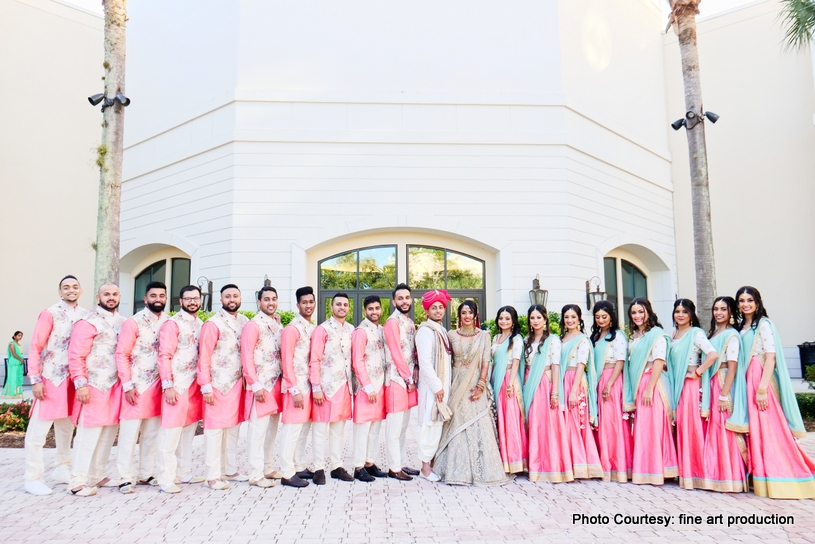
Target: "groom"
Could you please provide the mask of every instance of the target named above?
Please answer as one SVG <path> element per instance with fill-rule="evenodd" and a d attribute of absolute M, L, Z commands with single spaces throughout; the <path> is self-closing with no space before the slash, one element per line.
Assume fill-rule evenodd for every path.
<path fill-rule="evenodd" d="M 418 419 L 419 423 L 418 446 L 419 457 L 422 464 L 420 477 L 433 482 L 439 481 L 439 476 L 432 472 L 431 463 L 436 453 L 442 433 L 442 428 L 445 418 L 444 413 L 451 385 L 451 362 L 452 350 L 446 331 L 441 323 L 444 317 L 448 303 L 451 299 L 446 290 L 435 290 L 423 294 L 422 304 L 428 319 L 419 326 L 415 336 L 419 368 L 419 392 Z"/>

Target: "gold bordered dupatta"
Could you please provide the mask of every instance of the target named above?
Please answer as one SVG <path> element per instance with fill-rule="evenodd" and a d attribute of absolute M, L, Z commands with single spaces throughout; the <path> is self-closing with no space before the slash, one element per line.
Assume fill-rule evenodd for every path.
<path fill-rule="evenodd" d="M 633 345 L 627 363 L 624 368 L 624 390 L 623 407 L 625 412 L 633 412 L 636 408 L 636 397 L 641 378 L 644 372 L 648 359 L 655 345 L 659 338 L 665 338 L 669 348 L 670 344 L 670 338 L 661 327 L 653 327 Z M 670 389 L 669 385 L 663 388 L 666 395 L 670 396 Z M 663 369 L 661 378 L 667 382 L 667 375 Z M 670 411 L 670 398 L 668 398 L 668 405 L 666 409 Z"/>

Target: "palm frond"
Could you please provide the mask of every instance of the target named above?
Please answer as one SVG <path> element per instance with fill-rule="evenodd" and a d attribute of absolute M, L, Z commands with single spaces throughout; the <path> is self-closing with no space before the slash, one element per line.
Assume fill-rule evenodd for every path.
<path fill-rule="evenodd" d="M 812 41 L 815 30 L 815 0 L 780 0 L 782 5 L 782 10 L 779 15 L 783 22 L 785 29 L 785 37 L 784 41 L 787 49 L 800 49 L 806 47 Z"/>

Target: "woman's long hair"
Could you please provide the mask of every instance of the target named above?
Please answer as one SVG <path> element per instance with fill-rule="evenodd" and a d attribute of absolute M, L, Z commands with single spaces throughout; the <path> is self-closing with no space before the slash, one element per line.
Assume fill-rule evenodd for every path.
<path fill-rule="evenodd" d="M 673 308 L 672 318 L 675 329 L 677 325 L 675 318 L 674 320 L 673 315 L 680 306 L 684 309 L 690 314 L 690 318 L 691 326 L 701 328 L 700 322 L 696 312 L 696 308 L 694 302 L 689 299 L 684 298 L 675 300 Z"/>
<path fill-rule="evenodd" d="M 535 333 L 531 326 L 531 317 L 533 312 L 537 311 L 542 315 L 545 323 L 542 331 L 539 345 L 538 345 L 536 354 L 539 354 L 544 343 L 550 334 L 548 313 L 545 307 L 541 305 L 536 304 L 529 307 L 528 312 L 529 333 L 525 343 L 525 353 L 527 362 L 531 362 L 532 348 L 532 344 L 534 340 Z"/>
<path fill-rule="evenodd" d="M 579 320 L 579 329 L 581 333 L 585 333 L 584 323 L 582 317 L 582 311 L 579 305 L 573 304 L 567 304 L 562 308 L 560 321 L 561 337 L 562 338 L 568 333 L 565 323 L 565 313 L 570 310 L 574 310 L 577 315 Z"/>
<path fill-rule="evenodd" d="M 713 314 L 713 309 L 718 302 L 724 302 L 727 306 L 731 319 L 731 325 L 736 325 L 736 320 L 739 314 L 738 306 L 733 297 L 727 296 L 720 296 L 715 299 L 711 308 L 711 315 L 710 328 L 708 334 L 708 338 L 713 336 L 717 328 L 717 323 Z"/>
<path fill-rule="evenodd" d="M 517 312 L 515 308 L 509 305 L 499 308 L 496 315 L 496 327 L 500 316 L 504 311 L 510 315 L 512 323 L 511 331 L 509 339 L 509 343 L 507 349 L 510 356 L 512 351 L 514 339 L 516 335 L 520 335 L 522 332 Z"/>
<path fill-rule="evenodd" d="M 647 332 L 653 328 L 658 327 L 662 328 L 662 326 L 659 322 L 657 315 L 653 312 L 652 306 L 649 300 L 641 297 L 636 297 L 630 304 L 628 312 L 629 312 L 629 320 L 631 321 L 632 327 L 636 327 L 631 319 L 631 311 L 636 304 L 643 307 L 646 313 L 645 332 Z"/>
<path fill-rule="evenodd" d="M 610 301 L 604 300 L 596 303 L 592 311 L 593 320 L 590 339 L 594 346 L 600 339 L 603 330 L 597 325 L 596 318 L 596 314 L 600 311 L 606 312 L 610 317 L 610 323 L 609 325 L 610 331 L 606 338 L 607 341 L 613 341 L 616 337 L 617 331 L 619 327 L 618 317 L 614 308 L 614 306 Z"/>
<path fill-rule="evenodd" d="M 753 296 L 756 304 L 756 311 L 752 319 L 751 328 L 756 329 L 761 318 L 767 318 L 768 314 L 763 304 L 759 291 L 755 288 L 751 286 L 744 286 L 739 288 L 736 294 L 735 299 L 737 302 L 740 295 L 745 293 Z M 744 325 L 745 319 L 739 307 L 737 330 L 741 331 Z"/>

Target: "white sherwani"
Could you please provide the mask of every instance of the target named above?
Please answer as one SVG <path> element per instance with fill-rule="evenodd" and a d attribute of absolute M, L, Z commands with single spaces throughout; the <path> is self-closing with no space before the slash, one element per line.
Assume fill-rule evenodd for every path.
<path fill-rule="evenodd" d="M 435 396 L 436 392 L 443 388 L 445 402 L 449 401 L 449 396 L 451 385 L 452 363 L 450 354 L 444 353 L 446 370 L 443 382 L 435 372 L 436 352 L 439 343 L 436 332 L 429 327 L 420 327 L 417 331 L 415 338 L 419 368 L 418 393 L 418 419 L 419 425 L 418 448 L 419 457 L 422 462 L 430 462 L 435 455 L 441 435 L 443 422 L 432 420 L 432 412 L 436 401 Z"/>

